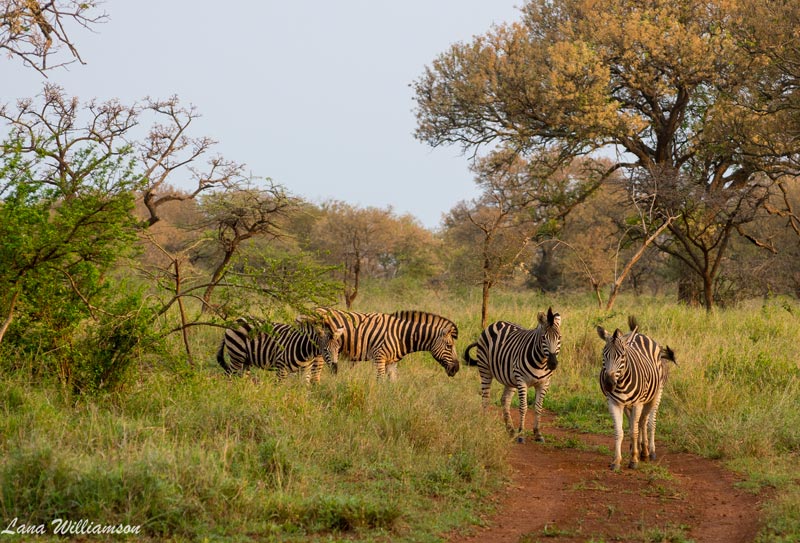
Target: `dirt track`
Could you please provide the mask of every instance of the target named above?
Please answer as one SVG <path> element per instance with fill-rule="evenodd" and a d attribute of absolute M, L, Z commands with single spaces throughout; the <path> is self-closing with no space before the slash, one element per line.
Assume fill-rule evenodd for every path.
<path fill-rule="evenodd" d="M 581 433 L 555 428 L 548 413 L 543 420 L 543 431 L 549 444 L 538 444 L 529 439 L 523 444 L 514 446 L 511 455 L 513 474 L 511 483 L 497 498 L 497 513 L 485 520 L 486 526 L 473 528 L 469 533 L 451 534 L 448 540 L 453 543 L 514 542 L 651 542 L 692 540 L 698 543 L 750 543 L 759 529 L 759 498 L 735 487 L 737 477 L 713 461 L 692 455 L 659 449 L 659 460 L 636 470 L 623 469 L 615 474 L 609 468 L 611 454 L 597 450 L 602 445 L 608 450 L 613 448 L 613 437 Z"/>

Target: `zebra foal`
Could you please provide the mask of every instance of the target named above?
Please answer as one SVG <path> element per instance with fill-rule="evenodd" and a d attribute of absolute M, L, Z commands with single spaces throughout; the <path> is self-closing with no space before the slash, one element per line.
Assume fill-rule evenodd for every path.
<path fill-rule="evenodd" d="M 493 322 L 483 331 L 478 341 L 469 345 L 465 350 L 464 357 L 466 365 L 477 365 L 481 380 L 481 391 L 484 408 L 488 405 L 492 380 L 495 379 L 505 386 L 502 399 L 504 421 L 510 433 L 514 433 L 510 412 L 510 408 L 514 390 L 516 389 L 519 403 L 519 427 L 516 432 L 518 443 L 525 441 L 522 435 L 527 409 L 527 388 L 532 385 L 535 389 L 534 440 L 545 441 L 539 429 L 544 397 L 549 389 L 551 376 L 557 366 L 561 343 L 561 316 L 549 308 L 546 314 L 541 311 L 538 315 L 538 326 L 534 329 L 528 329 L 506 321 Z M 470 357 L 470 350 L 477 348 L 476 358 Z"/>
<path fill-rule="evenodd" d="M 628 418 L 631 441 L 631 459 L 628 467 L 635 469 L 640 458 L 656 460 L 655 438 L 656 418 L 668 372 L 666 361 L 676 362 L 674 352 L 667 346 L 663 348 L 648 336 L 638 333 L 638 323 L 631 315 L 628 320 L 630 331 L 627 335 L 616 329 L 613 334 L 598 325 L 597 333 L 606 343 L 603 349 L 603 366 L 599 374 L 600 387 L 607 400 L 615 431 L 615 451 L 611 469 L 619 470 L 622 458 L 621 451 L 623 437 L 623 412 Z"/>
<path fill-rule="evenodd" d="M 342 330 L 336 327 L 328 320 L 320 317 L 312 318 L 298 317 L 296 326 L 280 323 L 272 323 L 270 332 L 259 332 L 243 319 L 239 320 L 240 326 L 235 329 L 227 329 L 217 352 L 217 361 L 228 374 L 240 373 L 252 366 L 266 369 L 274 367 L 277 371 L 279 380 L 284 379 L 290 372 L 305 371 L 306 381 L 319 382 L 323 364 L 326 363 L 335 369 L 338 362 L 338 355 L 341 345 Z M 227 348 L 228 360 L 224 357 Z"/>

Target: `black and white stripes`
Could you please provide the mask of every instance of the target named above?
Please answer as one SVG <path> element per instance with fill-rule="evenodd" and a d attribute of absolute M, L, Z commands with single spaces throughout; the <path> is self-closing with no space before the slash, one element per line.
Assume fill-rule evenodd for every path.
<path fill-rule="evenodd" d="M 505 386 L 502 398 L 504 420 L 509 431 L 513 432 L 510 413 L 510 406 L 514 390 L 516 389 L 519 402 L 519 427 L 517 431 L 517 440 L 522 442 L 525 416 L 527 411 L 527 390 L 532 384 L 536 391 L 535 399 L 534 438 L 538 441 L 544 440 L 540 430 L 540 422 L 543 400 L 549 388 L 551 375 L 557 366 L 561 342 L 561 316 L 550 309 L 545 313 L 538 313 L 538 326 L 534 329 L 527 329 L 509 322 L 501 321 L 490 324 L 482 333 L 478 341 L 469 345 L 465 350 L 464 358 L 467 365 L 478 365 L 481 381 L 481 392 L 484 405 L 488 404 L 492 380 L 495 379 Z M 476 359 L 471 358 L 469 352 L 477 346 Z"/>
<path fill-rule="evenodd" d="M 397 362 L 411 352 L 428 351 L 445 370 L 448 376 L 453 376 L 460 369 L 455 344 L 459 330 L 453 321 L 435 314 L 419 311 L 399 311 L 390 314 L 382 313 L 362 313 L 343 311 L 334 309 L 318 310 L 337 328 L 342 330 L 342 355 L 353 361 L 372 360 L 379 378 L 388 374 L 391 379 L 396 377 Z"/>
<path fill-rule="evenodd" d="M 674 352 L 668 347 L 663 348 L 652 339 L 638 332 L 638 324 L 632 315 L 628 320 L 630 329 L 629 334 L 623 334 L 618 328 L 611 334 L 599 325 L 596 332 L 606 343 L 603 349 L 603 365 L 599 378 L 601 389 L 607 400 L 615 431 L 615 452 L 611 469 L 618 470 L 621 463 L 621 447 L 623 439 L 623 412 L 628 416 L 631 439 L 631 453 L 630 468 L 636 467 L 640 458 L 656 459 L 655 444 L 656 417 L 667 375 L 666 361 L 675 362 Z"/>
<path fill-rule="evenodd" d="M 240 320 L 240 327 L 226 330 L 217 353 L 217 360 L 227 373 L 240 373 L 251 366 L 262 368 L 276 368 L 280 380 L 292 372 L 310 369 L 306 376 L 307 380 L 318 382 L 323 365 L 323 361 L 335 368 L 338 360 L 342 331 L 323 319 L 308 319 L 300 318 L 296 326 L 279 323 L 273 323 L 268 331 L 257 331 L 246 321 Z M 228 352 L 228 361 L 225 357 L 226 348 Z"/>

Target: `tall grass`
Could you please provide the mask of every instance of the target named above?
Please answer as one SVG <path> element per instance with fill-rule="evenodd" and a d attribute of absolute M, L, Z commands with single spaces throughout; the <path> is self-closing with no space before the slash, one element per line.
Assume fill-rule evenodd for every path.
<path fill-rule="evenodd" d="M 197 368 L 175 372 L 181 351 L 177 343 L 169 361 L 149 361 L 129 388 L 117 394 L 91 398 L 73 397 L 56 385 L 29 385 L 24 374 L 0 376 L 0 523 L 48 524 L 56 518 L 141 526 L 141 537 L 157 540 L 303 541 L 332 540 L 438 541 L 439 534 L 475 520 L 506 475 L 509 440 L 498 417 L 481 409 L 477 372 L 465 367 L 452 379 L 426 354 L 411 355 L 401 362 L 398 382 L 376 382 L 371 365 L 342 363 L 338 375 L 324 374 L 321 385 L 308 387 L 298 378 L 277 384 L 269 371 L 242 378 L 226 378 L 213 359 L 220 331 L 192 332 Z M 796 475 L 800 470 L 800 307 L 795 301 L 761 300 L 708 313 L 659 298 L 620 297 L 614 314 L 604 314 L 590 297 L 499 292 L 493 295 L 490 317 L 533 326 L 538 312 L 551 307 L 562 314 L 563 344 L 559 365 L 545 403 L 562 425 L 609 433 L 612 426 L 597 381 L 602 343 L 594 329 L 598 324 L 610 329 L 626 327 L 627 314 L 636 314 L 643 332 L 674 349 L 679 363 L 671 372 L 659 416 L 658 444 L 719 459 L 746 476 L 746 486 L 755 492 L 772 487 L 763 541 L 800 539 L 800 494 Z M 459 323 L 459 352 L 480 335 L 479 292 L 421 291 L 399 284 L 363 290 L 358 310 L 424 309 L 444 315 Z M 493 386 L 495 401 L 501 388 Z"/>
<path fill-rule="evenodd" d="M 195 540 L 202 537 L 257 539 L 267 534 L 278 540 L 303 540 L 335 534 L 352 539 L 382 537 L 412 541 L 432 540 L 432 535 L 465 522 L 476 512 L 472 503 L 498 487 L 505 470 L 505 437 L 496 424 L 488 424 L 468 378 L 448 379 L 433 362 L 420 360 L 395 383 L 376 383 L 369 365 L 357 366 L 335 378 L 327 375 L 320 386 L 308 387 L 298 378 L 278 385 L 268 372 L 257 373 L 255 378 L 231 379 L 212 369 L 180 375 L 160 371 L 141 377 L 135 389 L 119 395 L 73 403 L 57 387 L 31 389 L 13 378 L 5 379 L 5 392 L 0 394 L 0 518 L 30 526 L 49 523 L 56 518 L 141 526 L 141 534 L 152 539 Z M 475 433 L 475 425 L 488 427 L 485 432 Z"/>

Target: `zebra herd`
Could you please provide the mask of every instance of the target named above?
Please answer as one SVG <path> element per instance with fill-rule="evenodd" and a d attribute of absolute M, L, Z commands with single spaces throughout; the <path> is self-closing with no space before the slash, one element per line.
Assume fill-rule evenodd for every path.
<path fill-rule="evenodd" d="M 453 321 L 435 314 L 419 311 L 398 311 L 394 313 L 359 313 L 319 307 L 311 317 L 298 317 L 295 326 L 272 322 L 262 330 L 241 319 L 238 328 L 226 330 L 217 353 L 218 364 L 229 374 L 240 374 L 251 366 L 276 369 L 280 380 L 292 372 L 304 371 L 307 381 L 318 382 L 325 363 L 336 371 L 340 354 L 352 361 L 372 361 L 378 378 L 397 379 L 397 362 L 411 352 L 428 351 L 452 378 L 460 369 L 455 345 L 459 330 Z M 505 386 L 502 396 L 503 419 L 508 430 L 522 443 L 529 386 L 535 389 L 533 433 L 536 441 L 545 441 L 539 428 L 543 401 L 557 366 L 561 343 L 561 316 L 550 308 L 538 314 L 538 326 L 531 330 L 505 320 L 494 322 L 483 330 L 478 340 L 465 348 L 464 359 L 468 366 L 478 366 L 483 406 L 488 406 L 492 381 L 496 380 Z M 611 333 L 598 325 L 597 333 L 605 342 L 602 352 L 603 363 L 599 377 L 600 388 L 607 400 L 615 431 L 614 459 L 610 468 L 618 470 L 622 461 L 623 412 L 628 419 L 631 444 L 629 468 L 635 468 L 640 459 L 655 460 L 655 437 L 656 417 L 668 371 L 668 362 L 676 363 L 674 352 L 640 333 L 635 317 L 628 318 L 630 331 L 626 334 L 617 329 Z M 510 409 L 515 389 L 519 403 L 519 426 L 513 429 Z M 475 349 L 475 359 L 469 353 Z"/>

